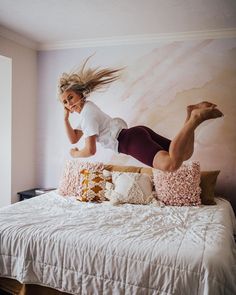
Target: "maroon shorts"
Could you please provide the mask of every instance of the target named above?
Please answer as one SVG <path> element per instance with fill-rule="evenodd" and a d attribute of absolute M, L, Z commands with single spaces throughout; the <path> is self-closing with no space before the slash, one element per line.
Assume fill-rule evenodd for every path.
<path fill-rule="evenodd" d="M 157 152 L 162 150 L 169 151 L 169 147 L 171 142 L 170 140 L 157 134 L 151 129 L 145 126 L 136 126 L 126 129 L 122 129 L 118 137 L 118 141 L 119 143 L 118 148 L 118 152 L 126 154 L 131 156 L 135 158 L 145 164 L 149 166 L 153 167 L 153 160 Z"/>

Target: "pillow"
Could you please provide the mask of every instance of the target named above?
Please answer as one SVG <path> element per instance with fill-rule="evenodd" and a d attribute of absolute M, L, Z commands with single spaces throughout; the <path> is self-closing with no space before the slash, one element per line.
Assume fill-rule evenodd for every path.
<path fill-rule="evenodd" d="M 201 196 L 200 194 L 202 204 L 207 205 L 215 205 L 216 203 L 214 199 L 215 195 L 214 190 L 215 192 L 215 187 L 217 178 L 220 172 L 219 170 L 215 171 L 202 171 L 201 174 L 200 182 L 201 192 Z"/>
<path fill-rule="evenodd" d="M 65 165 L 59 184 L 58 189 L 58 193 L 63 196 L 70 195 L 75 195 L 79 182 L 80 177 L 79 172 L 80 167 L 81 163 L 80 161 L 76 159 L 77 160 L 68 160 Z"/>
<path fill-rule="evenodd" d="M 141 171 L 141 167 L 131 166 L 125 166 L 117 165 L 107 164 L 103 166 L 105 167 L 104 168 L 109 171 L 127 172 L 138 173 Z"/>
<path fill-rule="evenodd" d="M 110 175 L 106 175 L 104 170 L 104 172 L 100 169 L 96 170 L 92 169 L 85 169 L 87 168 L 80 170 L 80 182 L 79 187 L 77 193 L 77 200 L 84 202 L 102 202 L 107 200 L 105 196 L 105 192 L 106 182 L 112 182 L 112 179 Z"/>
<path fill-rule="evenodd" d="M 215 171 L 201 171 L 200 178 L 200 184 L 201 192 L 200 196 L 201 200 L 201 203 L 205 205 L 215 205 L 216 203 L 214 199 L 215 195 L 215 187 L 217 178 L 220 172 L 221 171 L 217 170 Z M 142 167 L 140 171 L 140 173 L 144 173 L 148 174 L 152 178 L 153 175 L 152 168 L 144 167 Z"/>
<path fill-rule="evenodd" d="M 200 205 L 201 203 L 200 195 L 201 191 L 199 184 L 200 184 L 200 166 L 199 162 L 190 162 L 186 163 L 183 163 L 181 167 L 177 171 L 171 172 L 165 172 L 153 168 L 153 177 L 155 188 L 157 194 L 157 198 L 165 204 L 173 206 L 185 206 Z"/>
<path fill-rule="evenodd" d="M 148 174 L 152 179 L 153 175 L 152 168 L 150 167 L 142 167 L 140 171 L 140 173 L 143 173 Z"/>
<path fill-rule="evenodd" d="M 126 172 L 112 172 L 112 181 L 113 185 L 107 185 L 107 189 L 105 195 L 114 205 L 126 203 L 137 204 L 145 204 L 150 203 L 153 199 L 152 189 L 152 185 L 151 180 L 149 176 L 145 174 Z"/>
<path fill-rule="evenodd" d="M 59 184 L 58 189 L 58 193 L 63 196 L 76 196 L 78 189 L 78 188 L 80 181 L 80 170 L 85 168 L 93 170 L 101 170 L 105 167 L 104 166 L 103 164 L 99 162 L 97 163 L 83 162 L 82 163 L 80 159 L 75 159 L 71 160 L 68 160 L 65 165 Z"/>

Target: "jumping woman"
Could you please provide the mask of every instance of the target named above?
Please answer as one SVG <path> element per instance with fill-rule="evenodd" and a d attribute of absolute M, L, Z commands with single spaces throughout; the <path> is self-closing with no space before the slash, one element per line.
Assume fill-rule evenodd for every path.
<path fill-rule="evenodd" d="M 85 144 L 84 149 L 72 148 L 70 152 L 71 156 L 75 158 L 80 157 L 88 157 L 96 154 L 96 145 L 98 141 L 104 148 L 108 148 L 118 153 L 123 153 L 131 156 L 151 167 L 165 171 L 171 172 L 176 170 L 187 160 L 192 156 L 194 149 L 194 133 L 196 128 L 205 120 L 218 118 L 223 116 L 222 112 L 211 102 L 205 101 L 187 107 L 187 116 L 184 125 L 176 136 L 171 140 L 162 136 L 145 126 L 137 126 L 129 128 L 124 120 L 117 118 L 112 118 L 101 110 L 96 104 L 86 98 L 96 90 L 98 90 L 119 79 L 121 69 L 112 69 L 108 68 L 102 69 L 85 69 L 86 61 L 80 70 L 74 73 L 63 73 L 59 82 L 59 90 L 60 100 L 64 107 L 64 119 L 66 131 L 69 139 L 72 144 L 77 143 L 83 135 L 85 138 Z M 78 113 L 78 127 L 73 129 L 69 120 L 70 113 L 74 112 Z"/>

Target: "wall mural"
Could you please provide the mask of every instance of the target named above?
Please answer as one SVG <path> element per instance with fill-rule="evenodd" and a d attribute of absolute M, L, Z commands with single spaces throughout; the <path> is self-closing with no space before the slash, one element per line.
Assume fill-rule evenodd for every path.
<path fill-rule="evenodd" d="M 206 121 L 197 128 L 195 135 L 195 150 L 191 159 L 200 161 L 202 170 L 221 170 L 217 185 L 218 194 L 235 199 L 236 187 L 235 181 L 236 175 L 236 97 L 236 39 L 220 39 L 218 40 L 205 40 L 173 42 L 154 44 L 106 47 L 50 51 L 39 52 L 39 69 L 38 128 L 38 176 L 39 184 L 54 186 L 58 184 L 58 180 L 65 160 L 70 158 L 69 151 L 71 147 L 66 136 L 63 124 L 63 109 L 56 97 L 56 86 L 58 78 L 63 71 L 67 72 L 79 65 L 82 61 L 92 53 L 97 52 L 88 64 L 92 66 L 111 67 L 125 66 L 121 79 L 113 84 L 105 91 L 92 94 L 90 99 L 112 117 L 120 117 L 126 120 L 129 126 L 142 125 L 148 126 L 158 133 L 171 139 L 179 131 L 185 119 L 187 105 L 197 103 L 203 100 L 208 100 L 217 104 L 220 110 L 224 113 L 224 117 Z M 83 160 L 108 162 L 127 165 L 143 165 L 129 156 L 115 154 L 98 146 L 98 153 L 94 156 Z M 72 114 L 71 120 L 76 127 L 76 115 Z M 83 141 L 77 146 L 82 147 Z"/>

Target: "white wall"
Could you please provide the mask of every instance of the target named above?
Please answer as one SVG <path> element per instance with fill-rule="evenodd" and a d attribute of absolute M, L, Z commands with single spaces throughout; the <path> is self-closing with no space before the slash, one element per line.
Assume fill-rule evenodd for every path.
<path fill-rule="evenodd" d="M 12 59 L 12 139 L 11 154 L 12 162 L 11 168 L 12 174 L 12 183 L 11 187 L 12 199 L 12 203 L 18 201 L 17 192 L 23 190 L 31 188 L 36 185 L 35 172 L 35 149 L 36 145 L 35 138 L 36 115 L 37 77 L 37 52 L 34 50 L 23 46 L 0 36 L 0 55 L 8 57 Z M 0 198 L 5 198 L 2 194 Z"/>
<path fill-rule="evenodd" d="M 11 86 L 12 78 L 12 60 L 3 56 L 0 56 L 0 79 L 1 83 L 0 92 L 0 140 L 1 144 L 0 159 L 0 176 L 1 190 L 0 207 L 11 204 L 11 123 L 12 119 L 11 115 L 12 97 L 12 90 Z"/>

